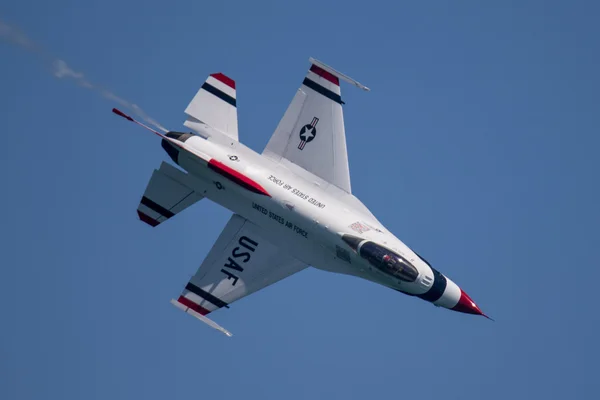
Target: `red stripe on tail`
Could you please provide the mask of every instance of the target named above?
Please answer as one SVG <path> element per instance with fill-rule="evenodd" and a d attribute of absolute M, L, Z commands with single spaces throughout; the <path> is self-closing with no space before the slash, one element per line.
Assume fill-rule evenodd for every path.
<path fill-rule="evenodd" d="M 221 73 L 216 73 L 209 75 L 216 79 L 230 87 L 234 89 L 236 88 L 236 85 L 234 80 L 225 75 Z"/>
<path fill-rule="evenodd" d="M 153 227 L 155 227 L 161 223 L 153 219 L 139 210 L 137 210 L 138 216 L 140 220 L 148 224 Z"/>

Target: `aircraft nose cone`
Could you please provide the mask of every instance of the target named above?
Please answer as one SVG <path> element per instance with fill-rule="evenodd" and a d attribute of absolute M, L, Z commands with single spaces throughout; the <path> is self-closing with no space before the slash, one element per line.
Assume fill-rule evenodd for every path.
<path fill-rule="evenodd" d="M 461 289 L 461 294 L 460 298 L 458 302 L 452 309 L 452 310 L 464 313 L 479 315 L 481 315 L 489 319 L 481 310 L 476 304 L 470 297 L 470 296 Z"/>

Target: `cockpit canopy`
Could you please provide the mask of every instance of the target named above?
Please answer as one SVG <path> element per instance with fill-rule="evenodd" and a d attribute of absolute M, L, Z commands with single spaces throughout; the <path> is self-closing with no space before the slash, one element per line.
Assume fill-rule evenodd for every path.
<path fill-rule="evenodd" d="M 343 235 L 342 239 L 356 251 L 374 267 L 385 273 L 407 282 L 414 282 L 418 276 L 418 271 L 410 262 L 400 255 L 382 246 L 371 241 L 366 241 L 360 238 L 350 235 Z"/>

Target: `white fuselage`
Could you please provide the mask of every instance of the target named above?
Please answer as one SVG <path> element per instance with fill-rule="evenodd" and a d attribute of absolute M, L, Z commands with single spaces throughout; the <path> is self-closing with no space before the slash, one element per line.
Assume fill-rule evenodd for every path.
<path fill-rule="evenodd" d="M 234 141 L 227 147 L 193 135 L 185 141 L 185 145 L 206 156 L 203 161 L 193 154 L 181 151 L 177 163 L 195 178 L 197 192 L 249 220 L 269 233 L 268 240 L 284 249 L 300 261 L 323 270 L 357 276 L 409 294 L 422 296 L 431 290 L 437 272 L 401 241 L 383 227 L 355 197 L 350 201 L 319 186 L 317 179 L 313 182 L 299 176 L 280 163 L 275 162 Z M 418 271 L 418 278 L 412 282 L 406 282 L 375 268 L 342 240 L 342 235 L 350 235 L 385 246 L 408 260 Z M 251 180 L 265 189 L 268 195 L 258 194 L 234 182 L 208 166 L 206 159 L 215 160 Z M 457 304 L 461 296 L 461 289 L 448 278 L 439 298 L 432 302 L 436 305 L 451 308 Z"/>

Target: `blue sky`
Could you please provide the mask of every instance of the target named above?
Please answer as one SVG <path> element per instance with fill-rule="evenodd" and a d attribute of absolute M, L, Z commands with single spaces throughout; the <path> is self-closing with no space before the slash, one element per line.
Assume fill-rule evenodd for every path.
<path fill-rule="evenodd" d="M 156 139 L 110 113 L 115 104 L 65 79 L 56 79 L 38 55 L 6 41 L 0 41 L 0 114 L 4 137 L 0 160 L 2 222 L 0 226 L 0 399 L 260 398 L 265 399 L 348 398 L 544 399 L 598 398 L 599 314 L 597 309 L 599 196 L 599 5 L 595 2 L 521 1 L 497 2 L 328 2 L 149 2 L 60 0 L 5 2 L 0 7 L 0 21 L 17 27 L 53 57 L 63 59 L 86 79 L 136 103 L 167 127 L 181 131 L 185 107 L 208 74 L 221 71 L 237 80 L 240 139 L 258 152 L 264 147 L 305 74 L 308 56 L 316 57 L 371 87 L 369 94 L 346 85 L 342 87 L 353 191 L 391 231 L 465 289 L 496 322 L 444 310 L 365 281 L 309 269 L 212 315 L 235 335 L 229 339 L 169 305 L 209 251 L 231 213 L 206 200 L 155 230 L 136 220 L 136 206 L 153 169 L 167 158 Z"/>

